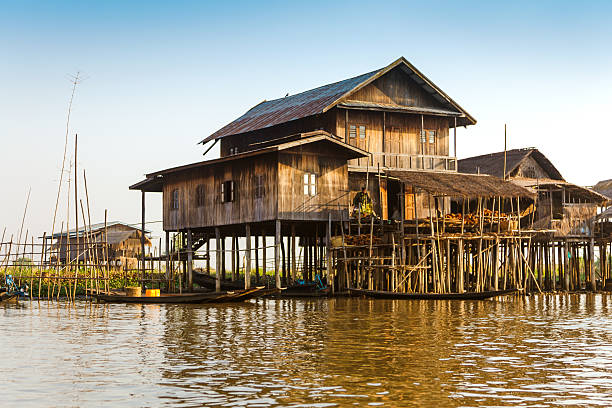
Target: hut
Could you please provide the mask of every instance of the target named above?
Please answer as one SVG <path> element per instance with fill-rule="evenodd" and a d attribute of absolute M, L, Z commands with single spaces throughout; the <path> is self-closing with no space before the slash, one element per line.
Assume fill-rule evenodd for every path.
<path fill-rule="evenodd" d="M 598 209 L 607 202 L 607 198 L 593 190 L 567 182 L 549 159 L 536 148 L 531 147 L 493 153 L 462 159 L 458 163 L 459 171 L 476 174 L 487 174 L 510 180 L 514 183 L 531 190 L 537 194 L 537 207 L 533 218 L 529 220 L 529 227 L 540 230 L 552 230 L 557 237 L 590 237 L 592 233 L 592 220 L 597 215 Z"/>
<path fill-rule="evenodd" d="M 140 228 L 118 221 L 99 223 L 66 232 L 57 233 L 46 238 L 53 241 L 50 252 L 55 254 L 48 262 L 53 263 L 57 262 L 64 264 L 71 262 L 86 262 L 93 259 L 102 264 L 105 259 L 110 266 L 131 269 L 137 268 L 139 258 L 141 254 L 141 241 L 144 241 L 145 247 L 150 248 L 152 244 L 150 238 L 150 231 L 145 230 L 143 235 Z"/>
<path fill-rule="evenodd" d="M 609 180 L 605 180 L 599 181 L 594 187 L 593 185 L 593 190 L 605 196 L 609 199 L 612 200 L 612 179 L 607 179 Z"/>

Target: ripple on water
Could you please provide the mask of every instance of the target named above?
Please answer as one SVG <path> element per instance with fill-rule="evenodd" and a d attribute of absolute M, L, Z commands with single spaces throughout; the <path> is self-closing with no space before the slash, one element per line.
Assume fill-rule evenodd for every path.
<path fill-rule="evenodd" d="M 547 295 L 507 300 L 478 302 L 378 301 L 359 299 L 303 300 L 260 300 L 241 305 L 183 306 L 94 305 L 81 302 L 75 306 L 44 302 L 0 307 L 0 342 L 3 368 L 0 372 L 4 405 L 37 406 L 44 405 L 67 406 L 258 406 L 326 407 L 353 404 L 375 406 L 539 406 L 612 406 L 612 317 L 607 295 Z"/>

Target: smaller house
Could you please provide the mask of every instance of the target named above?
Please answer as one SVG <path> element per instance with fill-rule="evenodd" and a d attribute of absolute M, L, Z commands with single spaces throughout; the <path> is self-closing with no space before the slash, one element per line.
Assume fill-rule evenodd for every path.
<path fill-rule="evenodd" d="M 531 147 L 487 154 L 463 159 L 458 161 L 458 168 L 460 172 L 479 174 L 487 174 L 508 179 L 514 183 L 531 190 L 537 194 L 536 211 L 532 221 L 532 228 L 544 230 L 550 229 L 555 231 L 555 235 L 559 237 L 582 236 L 592 236 L 592 222 L 597 213 L 598 207 L 603 206 L 609 199 L 596 191 L 567 182 L 549 159 L 536 148 Z"/>
<path fill-rule="evenodd" d="M 122 267 L 130 269 L 136 268 L 138 264 L 138 259 L 141 255 L 141 230 L 137 227 L 118 221 L 101 223 L 80 227 L 78 231 L 72 230 L 67 233 L 65 232 L 56 233 L 45 238 L 55 241 L 50 248 L 49 263 L 59 262 L 64 265 L 67 261 L 74 262 L 77 258 L 81 263 L 90 260 L 96 263 L 103 264 L 107 259 L 109 265 L 115 267 Z M 150 231 L 145 230 L 145 247 L 151 248 Z M 108 244 L 108 254 L 103 248 Z"/>
<path fill-rule="evenodd" d="M 605 196 L 609 199 L 612 200 L 612 179 L 608 179 L 608 180 L 599 181 L 592 189 L 597 192 Z"/>

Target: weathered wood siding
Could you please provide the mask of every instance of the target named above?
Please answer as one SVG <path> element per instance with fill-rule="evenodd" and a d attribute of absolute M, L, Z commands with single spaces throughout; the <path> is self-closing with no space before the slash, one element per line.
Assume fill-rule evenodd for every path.
<path fill-rule="evenodd" d="M 364 101 L 376 103 L 400 105 L 404 106 L 413 107 L 434 108 L 447 110 L 449 109 L 435 99 L 432 95 L 426 92 L 422 87 L 413 80 L 399 67 L 390 71 L 385 75 L 377 79 L 370 84 L 360 89 L 347 97 L 347 100 L 354 101 Z"/>
<path fill-rule="evenodd" d="M 348 193 L 348 168 L 346 159 L 320 146 L 308 145 L 292 150 L 284 151 L 279 154 L 278 168 L 279 180 L 278 199 L 279 219 L 286 220 L 327 220 L 330 212 L 334 220 L 339 220 L 338 203 L 342 211 L 346 210 L 349 198 Z M 304 190 L 304 174 L 316 174 L 316 196 L 306 195 Z"/>
<path fill-rule="evenodd" d="M 383 152 L 388 153 L 411 154 L 420 154 L 444 156 L 449 156 L 449 127 L 451 119 L 437 116 L 423 116 L 423 130 L 436 130 L 436 140 L 434 146 L 430 145 L 428 140 L 422 148 L 420 140 L 421 122 L 421 115 L 391 112 L 367 111 L 362 111 L 350 109 L 336 109 L 336 128 L 334 133 L 350 144 L 373 153 Z M 347 137 L 347 130 L 350 125 L 366 125 L 366 136 L 364 140 L 359 137 Z M 408 158 L 402 157 L 395 159 L 387 159 L 385 165 L 391 167 L 408 168 Z M 350 160 L 348 165 L 357 165 L 366 166 L 368 158 Z M 375 156 L 371 164 L 374 168 L 379 164 L 383 166 L 382 161 Z M 384 124 L 384 143 L 383 140 L 383 122 Z"/>
<path fill-rule="evenodd" d="M 531 157 L 527 157 L 510 175 L 512 177 L 518 177 L 538 179 L 548 179 L 553 178 L 550 174 L 545 171 L 538 163 L 538 162 Z"/>
<path fill-rule="evenodd" d="M 270 220 L 276 219 L 277 210 L 277 178 L 276 153 L 272 153 L 238 161 L 227 162 L 204 168 L 192 170 L 170 176 L 164 186 L 163 193 L 163 218 L 164 230 L 172 231 L 204 227 Z M 221 195 L 221 184 L 232 179 L 235 183 L 235 198 L 233 202 L 222 202 Z M 264 175 L 264 193 L 262 198 L 255 198 L 255 175 Z M 204 189 L 204 206 L 198 206 L 196 199 L 196 189 L 200 184 Z M 179 209 L 171 209 L 172 190 L 179 190 Z"/>

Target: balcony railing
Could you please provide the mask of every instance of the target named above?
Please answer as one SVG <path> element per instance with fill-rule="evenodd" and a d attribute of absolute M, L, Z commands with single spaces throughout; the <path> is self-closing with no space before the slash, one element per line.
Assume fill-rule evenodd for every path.
<path fill-rule="evenodd" d="M 398 169 L 423 170 L 442 171 L 457 172 L 457 157 L 432 155 L 410 154 L 373 152 L 370 157 L 352 160 L 348 163 L 352 167 L 366 168 L 367 167 L 374 168 L 380 165 L 381 168 Z"/>

